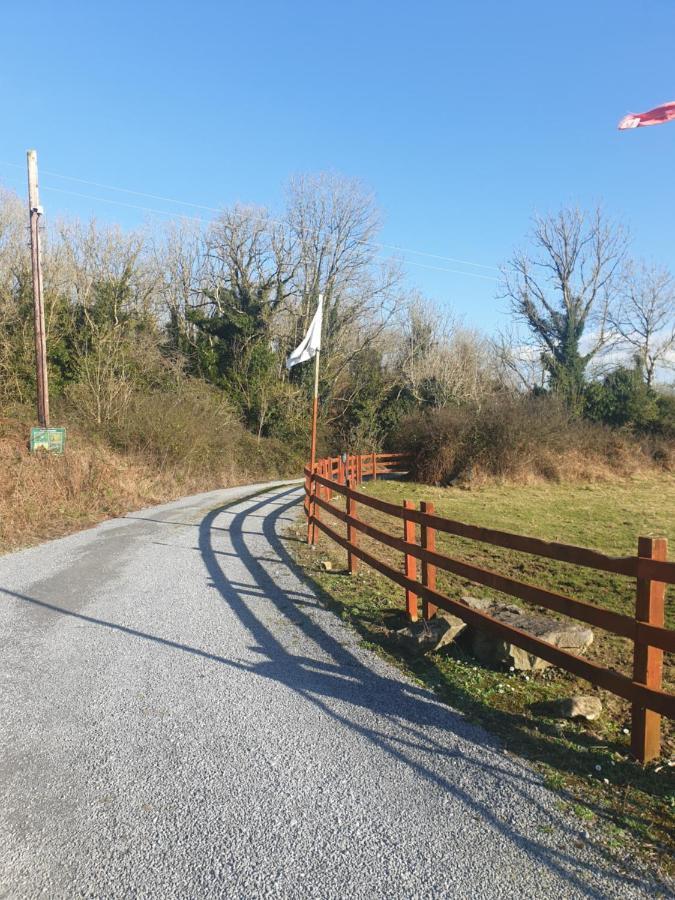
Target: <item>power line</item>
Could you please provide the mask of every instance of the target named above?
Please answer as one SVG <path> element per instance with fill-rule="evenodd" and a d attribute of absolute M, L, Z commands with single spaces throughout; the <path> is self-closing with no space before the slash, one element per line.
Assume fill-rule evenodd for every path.
<path fill-rule="evenodd" d="M 204 210 L 219 213 L 221 209 L 167 197 L 120 187 L 116 187 L 92 181 L 59 174 L 48 170 L 43 170 L 45 174 L 55 177 L 105 189 L 157 200 Z"/>
<path fill-rule="evenodd" d="M 434 266 L 406 259 L 405 261 L 406 265 L 412 265 L 426 269 L 463 275 L 471 277 L 485 279 L 493 281 L 499 281 L 499 277 L 495 276 L 458 270 L 442 267 Z"/>
<path fill-rule="evenodd" d="M 124 202 L 66 190 L 43 185 L 41 190 L 52 191 L 95 201 L 109 203 L 125 207 L 172 217 L 176 215 L 174 212 L 157 209 Z M 427 269 L 495 281 L 499 280 L 494 276 L 430 265 L 406 259 L 406 264 Z M 181 218 L 208 224 L 207 218 L 181 215 Z M 373 247 L 387 247 L 388 245 L 358 241 L 358 243 Z M 390 259 L 381 254 L 379 258 Z M 277 224 L 284 225 L 287 223 L 277 222 Z"/>
<path fill-rule="evenodd" d="M 221 209 L 177 199 L 109 185 L 72 176 L 64 175 L 47 170 L 43 170 L 45 174 L 62 179 L 129 194 L 200 209 L 218 213 Z M 394 245 L 383 244 L 378 242 L 377 246 L 387 249 L 395 250 L 399 252 L 410 253 L 481 268 L 498 270 L 495 266 L 478 263 L 461 259 Z M 277 224 L 285 224 L 278 221 Z"/>
<path fill-rule="evenodd" d="M 109 198 L 100 197 L 50 186 L 41 185 L 41 189 L 44 190 L 91 200 L 115 205 L 147 212 L 173 217 L 177 215 L 175 211 L 161 210 L 154 208 L 129 203 Z M 180 214 L 180 218 L 183 218 L 204 223 L 208 223 L 209 220 L 202 217 L 194 216 L 189 216 Z"/>
<path fill-rule="evenodd" d="M 405 253 L 411 253 L 423 256 L 472 266 L 491 270 L 500 271 L 497 266 L 483 264 L 452 257 L 435 254 L 424 251 L 416 250 L 395 245 L 381 244 L 377 245 L 386 249 L 390 249 Z"/>
<path fill-rule="evenodd" d="M 43 174 L 66 180 L 141 197 L 153 199 L 217 213 L 222 211 L 218 208 L 134 190 L 79 178 L 43 169 Z M 494 271 L 498 271 L 498 267 L 400 246 L 362 240 L 356 242 L 366 246 L 426 257 Z M 175 212 L 120 201 L 109 198 L 100 197 L 50 186 L 41 185 L 44 190 L 124 207 L 165 216 L 176 216 Z M 421 268 L 496 281 L 497 277 L 420 263 L 407 259 L 405 263 Z M 181 214 L 181 218 L 202 222 L 208 222 L 201 216 L 188 216 Z M 16 168 L 23 168 L 17 164 L 0 160 L 0 165 Z M 266 221 L 288 228 L 288 223 L 267 218 Z"/>
<path fill-rule="evenodd" d="M 175 212 L 153 208 L 111 199 L 91 195 L 43 185 L 42 190 L 50 191 L 94 201 L 108 203 L 124 207 L 175 218 Z M 495 276 L 487 275 L 425 264 L 406 259 L 405 264 L 426 269 L 494 281 L 499 279 Z M 207 224 L 209 220 L 196 216 L 188 216 L 181 214 L 180 218 Z M 389 246 L 373 242 L 359 241 L 357 243 L 373 247 L 387 248 Z M 268 221 L 287 227 L 286 223 L 268 219 Z M 386 259 L 390 258 L 380 254 L 380 258 Z"/>

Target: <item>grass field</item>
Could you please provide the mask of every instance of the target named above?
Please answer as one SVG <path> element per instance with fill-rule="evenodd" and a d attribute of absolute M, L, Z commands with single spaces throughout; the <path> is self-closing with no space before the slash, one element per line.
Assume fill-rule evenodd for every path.
<path fill-rule="evenodd" d="M 568 805 L 584 829 L 593 829 L 621 853 L 636 852 L 672 872 L 672 853 L 675 848 L 675 766 L 675 740 L 670 722 L 664 724 L 664 759 L 643 769 L 628 759 L 629 708 L 626 703 L 566 673 L 553 670 L 527 675 L 484 668 L 457 646 L 419 659 L 407 658 L 387 642 L 388 629 L 402 625 L 403 590 L 364 566 L 356 577 L 345 577 L 345 553 L 322 535 L 317 552 L 300 549 L 300 560 L 332 606 L 361 633 L 363 640 L 434 689 L 450 703 L 501 736 L 508 749 L 541 764 L 549 785 L 561 791 L 561 803 Z M 667 535 L 672 539 L 671 559 L 675 556 L 675 477 L 663 474 L 614 482 L 485 486 L 463 490 L 392 481 L 362 485 L 364 491 L 392 502 L 431 500 L 438 514 L 469 523 L 580 545 L 615 554 L 635 553 L 639 534 Z M 630 579 L 539 558 L 438 533 L 437 546 L 440 552 L 631 615 L 634 611 L 635 582 Z M 601 696 L 604 713 L 596 722 L 560 722 L 537 715 L 536 703 L 577 693 Z M 632 647 L 629 641 L 597 631 L 588 656 L 629 675 L 632 664 Z M 438 572 L 438 588 L 452 596 L 496 596 L 491 591 L 453 575 Z M 358 515 L 382 529 L 398 533 L 401 523 L 361 506 Z M 363 548 L 400 567 L 402 555 L 359 535 Z M 667 624 L 675 628 L 675 591 L 667 600 Z M 675 667 L 666 665 L 665 687 L 675 691 Z M 324 572 L 320 562 L 330 558 L 335 571 Z M 345 526 L 333 519 L 331 523 L 340 533 Z"/>

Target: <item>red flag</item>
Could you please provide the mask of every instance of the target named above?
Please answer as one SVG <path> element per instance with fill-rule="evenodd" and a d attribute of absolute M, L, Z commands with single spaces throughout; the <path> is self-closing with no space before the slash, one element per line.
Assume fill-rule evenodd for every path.
<path fill-rule="evenodd" d="M 625 116 L 618 124 L 618 129 L 623 130 L 659 124 L 675 119 L 675 101 L 671 101 L 646 112 L 640 113 L 632 113 Z"/>

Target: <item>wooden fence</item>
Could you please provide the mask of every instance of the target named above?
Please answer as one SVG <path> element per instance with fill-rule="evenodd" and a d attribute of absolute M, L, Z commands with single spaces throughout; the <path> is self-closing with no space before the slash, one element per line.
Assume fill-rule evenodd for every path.
<path fill-rule="evenodd" d="M 462 523 L 434 515 L 433 503 L 421 502 L 419 510 L 408 500 L 401 506 L 369 496 L 355 489 L 365 479 L 407 470 L 410 460 L 404 454 L 371 454 L 318 460 L 313 473 L 305 469 L 305 510 L 307 517 L 309 544 L 316 544 L 320 531 L 347 551 L 349 573 L 356 573 L 359 560 L 404 588 L 407 612 L 413 622 L 418 618 L 418 599 L 422 599 L 422 615 L 427 620 L 441 607 L 471 625 L 484 628 L 535 655 L 629 701 L 632 705 L 632 754 L 644 764 L 660 755 L 661 716 L 675 719 L 675 696 L 662 690 L 663 652 L 675 652 L 675 631 L 664 627 L 666 585 L 675 583 L 675 562 L 668 561 L 666 538 L 639 537 L 636 555 L 614 557 L 588 549 Z M 634 646 L 632 678 L 555 646 L 439 592 L 436 587 L 437 568 L 632 640 Z M 635 616 L 619 613 L 476 566 L 470 562 L 437 553 L 434 540 L 437 532 L 631 578 L 636 580 Z M 397 570 L 359 546 L 360 533 L 403 554 L 403 570 Z M 364 506 L 401 521 L 401 537 L 397 537 L 359 519 L 359 506 Z M 322 519 L 324 513 L 347 526 L 343 535 Z M 345 511 L 331 502 L 335 493 L 345 497 Z M 418 577 L 418 559 L 421 563 L 421 581 Z M 416 526 L 420 526 L 420 542 L 416 536 Z"/>

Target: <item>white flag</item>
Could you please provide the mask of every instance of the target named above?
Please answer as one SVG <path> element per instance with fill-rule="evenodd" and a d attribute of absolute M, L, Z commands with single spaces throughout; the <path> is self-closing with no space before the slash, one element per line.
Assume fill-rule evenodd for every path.
<path fill-rule="evenodd" d="M 319 293 L 318 306 L 305 337 L 295 350 L 287 357 L 286 365 L 289 371 L 293 366 L 306 361 L 314 357 L 321 348 L 322 315 L 323 295 Z"/>

